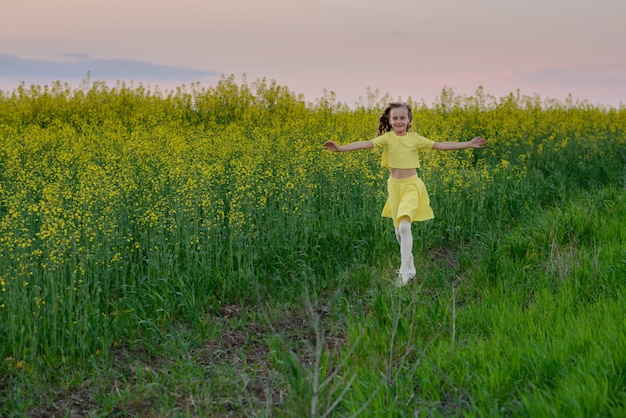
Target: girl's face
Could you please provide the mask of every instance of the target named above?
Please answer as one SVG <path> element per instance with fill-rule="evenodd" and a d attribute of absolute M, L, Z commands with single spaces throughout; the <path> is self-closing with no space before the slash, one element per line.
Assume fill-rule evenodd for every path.
<path fill-rule="evenodd" d="M 410 121 L 408 111 L 405 107 L 397 107 L 391 109 L 389 115 L 389 121 L 396 135 L 403 136 L 406 134 Z"/>

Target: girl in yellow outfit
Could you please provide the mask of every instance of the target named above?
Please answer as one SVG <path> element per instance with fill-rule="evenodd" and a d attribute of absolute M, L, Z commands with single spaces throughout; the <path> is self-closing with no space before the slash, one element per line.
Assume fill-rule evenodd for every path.
<path fill-rule="evenodd" d="M 470 148 L 481 148 L 487 143 L 483 137 L 477 137 L 465 142 L 436 142 L 421 136 L 414 132 L 408 132 L 412 121 L 412 111 L 406 103 L 392 103 L 384 111 L 379 120 L 378 137 L 372 140 L 354 142 L 341 146 L 332 141 L 325 142 L 324 147 L 334 152 L 341 152 L 372 148 L 378 148 L 383 150 L 381 165 L 389 169 L 390 175 L 388 182 L 388 197 L 381 216 L 392 218 L 397 240 L 400 246 L 401 262 L 396 285 L 403 286 L 415 277 L 416 271 L 412 255 L 413 239 L 410 225 L 414 221 L 423 221 L 434 218 L 426 188 L 423 182 L 417 175 L 416 169 L 420 167 L 418 151 L 443 150 L 456 150 Z"/>

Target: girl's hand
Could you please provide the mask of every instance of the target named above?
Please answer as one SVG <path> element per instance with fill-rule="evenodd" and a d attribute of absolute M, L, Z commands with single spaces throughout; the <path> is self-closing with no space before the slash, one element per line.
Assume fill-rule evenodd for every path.
<path fill-rule="evenodd" d="M 473 148 L 481 148 L 486 144 L 486 140 L 483 138 L 479 136 L 474 138 L 470 141 L 470 147 Z"/>
<path fill-rule="evenodd" d="M 339 152 L 339 146 L 333 141 L 327 141 L 323 144 L 324 148 L 334 152 Z"/>

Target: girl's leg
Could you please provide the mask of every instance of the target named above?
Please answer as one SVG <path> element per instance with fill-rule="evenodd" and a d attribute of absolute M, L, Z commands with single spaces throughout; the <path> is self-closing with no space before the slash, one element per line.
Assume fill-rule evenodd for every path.
<path fill-rule="evenodd" d="M 415 276 L 416 272 L 412 253 L 413 241 L 411 227 L 411 223 L 408 217 L 404 217 L 400 220 L 398 228 L 396 228 L 396 237 L 400 246 L 401 260 L 401 266 L 399 272 L 399 280 L 401 285 L 406 284 L 409 280 Z"/>

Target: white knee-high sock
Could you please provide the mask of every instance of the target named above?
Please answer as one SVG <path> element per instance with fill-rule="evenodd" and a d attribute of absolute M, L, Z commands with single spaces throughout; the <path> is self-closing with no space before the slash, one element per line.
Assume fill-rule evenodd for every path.
<path fill-rule="evenodd" d="M 407 219 L 403 218 L 400 222 L 399 226 L 396 230 L 396 236 L 400 245 L 401 263 L 400 272 L 403 273 L 415 274 L 416 271 L 412 254 L 413 240 L 411 228 L 411 222 Z"/>

